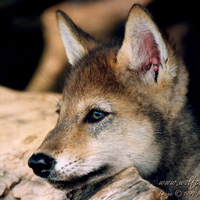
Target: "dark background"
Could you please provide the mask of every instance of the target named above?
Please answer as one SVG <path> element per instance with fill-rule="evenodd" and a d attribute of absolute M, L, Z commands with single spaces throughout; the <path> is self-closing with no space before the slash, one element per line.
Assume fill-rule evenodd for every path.
<path fill-rule="evenodd" d="M 0 84 L 15 89 L 19 90 L 23 90 L 27 84 L 34 72 L 39 61 L 42 51 L 44 45 L 42 35 L 40 19 L 40 14 L 47 8 L 61 1 L 57 0 L 0 0 Z"/>

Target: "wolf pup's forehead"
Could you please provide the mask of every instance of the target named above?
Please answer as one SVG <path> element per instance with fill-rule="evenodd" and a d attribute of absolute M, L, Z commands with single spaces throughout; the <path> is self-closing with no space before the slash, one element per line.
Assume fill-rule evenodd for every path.
<path fill-rule="evenodd" d="M 104 93 L 113 92 L 117 92 L 122 86 L 117 79 L 115 71 L 117 61 L 116 58 L 118 50 L 117 47 L 107 47 L 105 50 L 105 48 L 94 50 L 89 54 L 85 56 L 76 63 L 74 67 L 71 71 L 66 78 L 65 87 L 64 91 L 67 91 L 67 93 L 75 92 L 80 93 L 80 92 L 87 93 L 88 91 L 92 92 L 92 88 L 98 89 L 99 92 Z"/>

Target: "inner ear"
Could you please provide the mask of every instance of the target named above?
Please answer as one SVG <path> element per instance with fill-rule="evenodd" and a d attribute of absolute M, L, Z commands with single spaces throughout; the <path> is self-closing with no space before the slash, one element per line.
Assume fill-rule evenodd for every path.
<path fill-rule="evenodd" d="M 160 64 L 160 53 L 158 47 L 158 46 L 155 41 L 155 39 L 153 35 L 150 31 L 143 31 L 145 32 L 141 32 L 140 40 L 141 44 L 139 44 L 138 55 L 138 56 L 143 62 L 140 69 L 141 69 L 141 73 L 145 74 L 147 71 L 151 70 L 154 74 L 156 83 L 157 81 L 157 77 L 159 69 Z"/>

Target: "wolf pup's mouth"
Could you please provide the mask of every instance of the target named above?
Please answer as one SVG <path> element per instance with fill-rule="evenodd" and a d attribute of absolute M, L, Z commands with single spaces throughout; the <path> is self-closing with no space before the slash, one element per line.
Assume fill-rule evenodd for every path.
<path fill-rule="evenodd" d="M 68 179 L 70 180 L 57 180 L 49 179 L 48 182 L 55 187 L 59 189 L 71 189 L 80 188 L 87 185 L 87 183 L 91 180 L 101 176 L 101 175 L 106 174 L 109 170 L 110 167 L 108 165 L 104 165 L 90 172 L 89 173 L 82 176 L 72 176 Z"/>

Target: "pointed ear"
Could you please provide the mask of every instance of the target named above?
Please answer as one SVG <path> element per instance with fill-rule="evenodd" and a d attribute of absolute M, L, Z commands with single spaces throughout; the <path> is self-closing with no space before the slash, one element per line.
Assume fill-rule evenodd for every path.
<path fill-rule="evenodd" d="M 92 37 L 88 34 L 83 31 L 75 25 L 71 19 L 62 11 L 59 10 L 56 12 L 58 24 L 61 36 L 65 49 L 69 62 L 73 65 L 80 59 L 85 55 L 91 50 L 98 46 L 98 42 Z"/>
<path fill-rule="evenodd" d="M 127 66 L 132 70 L 136 70 L 145 77 L 148 81 L 152 81 L 157 82 L 157 77 L 159 72 L 159 68 L 165 66 L 168 59 L 168 53 L 167 46 L 152 18 L 148 11 L 141 6 L 136 3 L 131 9 L 129 13 L 127 22 L 126 23 L 124 40 L 121 48 L 119 51 L 117 58 L 118 60 Z"/>

